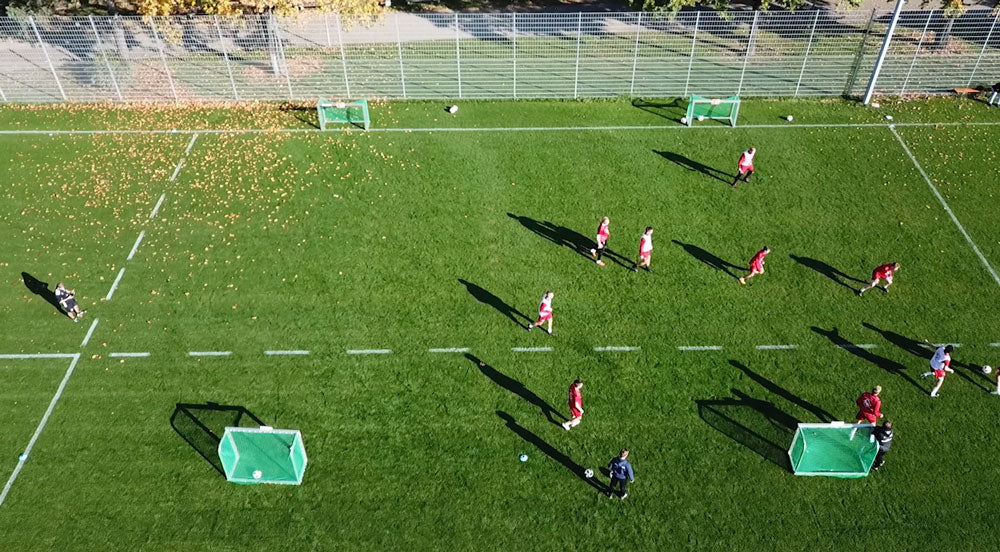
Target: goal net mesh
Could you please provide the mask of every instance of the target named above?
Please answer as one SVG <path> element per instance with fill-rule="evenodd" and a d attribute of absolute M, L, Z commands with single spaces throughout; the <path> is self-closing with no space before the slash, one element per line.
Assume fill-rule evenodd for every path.
<path fill-rule="evenodd" d="M 294 430 L 274 429 L 266 426 L 261 428 L 227 427 L 217 450 L 227 478 L 231 482 L 247 484 L 269 483 L 282 484 L 301 484 L 307 462 L 306 454 L 300 431 Z"/>
<path fill-rule="evenodd" d="M 871 435 L 873 426 L 869 424 L 846 424 L 841 421 L 828 424 L 799 424 L 788 452 L 792 467 L 795 475 L 846 477 L 864 477 L 868 475 L 877 453 L 877 445 Z"/>
<path fill-rule="evenodd" d="M 713 119 L 718 120 L 728 120 L 731 126 L 736 126 L 737 117 L 740 105 L 740 98 L 737 96 L 732 96 L 725 98 L 716 98 L 712 99 L 703 97 L 696 95 L 691 95 L 688 106 L 685 121 L 688 126 L 691 126 L 695 120 Z"/>

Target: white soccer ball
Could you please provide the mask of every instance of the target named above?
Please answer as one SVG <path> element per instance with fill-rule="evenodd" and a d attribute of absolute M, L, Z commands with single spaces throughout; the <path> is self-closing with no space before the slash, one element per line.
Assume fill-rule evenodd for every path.
<path fill-rule="evenodd" d="M 698 118 L 699 121 L 704 121 L 705 116 L 699 115 Z"/>
<path fill-rule="evenodd" d="M 525 462 L 528 460 L 528 456 L 525 454 L 521 454 L 519 458 L 521 462 Z"/>
<path fill-rule="evenodd" d="M 981 370 L 983 374 L 989 374 L 993 371 L 992 370 L 991 366 L 987 365 L 984 365 Z"/>
<path fill-rule="evenodd" d="M 893 116 L 889 115 L 886 115 L 885 118 L 887 120 L 893 120 Z"/>
<path fill-rule="evenodd" d="M 792 115 L 788 115 L 786 118 L 786 120 L 790 122 L 794 120 L 793 116 Z"/>
<path fill-rule="evenodd" d="M 448 108 L 448 112 L 452 114 L 454 114 L 458 111 L 458 107 L 457 105 L 453 105 Z"/>
<path fill-rule="evenodd" d="M 683 124 L 687 124 L 687 119 L 686 117 L 682 117 L 680 121 L 682 125 Z"/>
<path fill-rule="evenodd" d="M 262 476 L 263 475 L 261 470 L 257 470 L 252 473 L 254 479 L 260 479 Z"/>
<path fill-rule="evenodd" d="M 592 469 L 586 469 L 584 472 L 584 476 L 589 479 L 593 477 L 594 473 Z"/>

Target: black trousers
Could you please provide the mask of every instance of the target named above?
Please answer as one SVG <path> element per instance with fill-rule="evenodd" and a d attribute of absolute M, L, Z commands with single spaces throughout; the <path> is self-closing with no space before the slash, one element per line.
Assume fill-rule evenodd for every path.
<path fill-rule="evenodd" d="M 627 493 L 628 479 L 620 479 L 612 477 L 610 481 L 609 488 L 609 492 L 613 494 L 615 491 L 615 487 L 617 484 L 620 490 L 619 496 L 623 496 Z"/>
<path fill-rule="evenodd" d="M 880 448 L 879 449 L 873 463 L 873 468 L 877 468 L 883 465 L 885 461 L 885 456 L 888 450 Z"/>

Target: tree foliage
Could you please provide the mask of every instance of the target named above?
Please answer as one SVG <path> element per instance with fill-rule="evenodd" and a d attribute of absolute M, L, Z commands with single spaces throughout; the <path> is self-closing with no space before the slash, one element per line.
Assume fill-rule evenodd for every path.
<path fill-rule="evenodd" d="M 347 15 L 376 15 L 383 10 L 378 0 L 136 0 L 135 11 L 143 15 L 205 14 L 218 15 L 235 15 L 249 13 L 262 13 L 271 11 L 281 15 L 288 15 L 307 9 L 336 12 Z M 128 0 L 114 0 L 120 4 Z"/>

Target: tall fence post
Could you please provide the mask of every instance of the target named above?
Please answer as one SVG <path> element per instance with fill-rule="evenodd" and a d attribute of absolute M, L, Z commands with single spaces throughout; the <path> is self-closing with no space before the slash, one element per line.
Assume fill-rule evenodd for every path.
<path fill-rule="evenodd" d="M 167 62 L 162 43 L 161 41 L 153 18 L 150 18 L 149 23 L 154 35 L 163 67 L 175 102 L 179 101 L 179 99 Z"/>
<path fill-rule="evenodd" d="M 104 61 L 114 88 L 118 97 L 119 101 L 123 101 L 123 97 L 112 68 L 108 59 L 102 42 L 96 28 L 92 15 L 88 15 L 88 20 L 92 29 L 98 48 L 101 52 L 102 57 Z"/>
<path fill-rule="evenodd" d="M 815 12 L 814 21 L 811 30 L 810 37 L 808 42 L 796 87 L 793 97 L 797 97 L 801 85 L 809 55 L 813 41 L 820 11 L 818 8 Z"/>
<path fill-rule="evenodd" d="M 332 43 L 329 25 L 329 14 L 324 11 L 324 27 L 327 40 L 327 47 L 332 47 Z"/>
<path fill-rule="evenodd" d="M 401 38 L 399 26 L 399 21 L 400 13 L 395 13 L 394 17 L 397 39 L 397 43 L 399 63 L 400 76 L 402 88 L 403 98 L 405 101 L 407 98 L 406 86 L 403 60 L 403 55 L 401 45 Z"/>
<path fill-rule="evenodd" d="M 277 48 L 277 52 L 280 57 L 280 66 L 285 76 L 290 101 L 294 101 L 294 96 L 292 86 L 290 79 L 290 73 L 288 67 L 288 61 L 284 50 L 283 41 L 281 35 L 281 24 L 272 11 L 270 15 L 274 29 L 274 37 Z"/>
<path fill-rule="evenodd" d="M 7 102 L 7 98 L 4 92 L 3 91 L 2 87 L 0 87 L 0 101 Z"/>
<path fill-rule="evenodd" d="M 698 31 L 700 20 L 700 10 L 696 14 L 696 22 L 693 34 L 690 53 L 689 56 L 689 63 L 683 96 L 688 97 L 690 78 L 692 70 Z"/>
<path fill-rule="evenodd" d="M 743 65 L 742 66 L 740 79 L 736 95 L 739 96 L 742 90 L 748 60 L 751 54 L 752 49 L 754 45 L 759 11 L 755 11 L 752 22 L 745 52 Z"/>
<path fill-rule="evenodd" d="M 228 52 L 226 47 L 217 16 L 214 16 L 214 22 L 216 27 L 221 49 L 226 63 L 228 74 L 231 84 L 234 100 L 238 101 L 240 100 L 235 82 L 230 60 L 228 56 Z"/>
<path fill-rule="evenodd" d="M 342 19 L 339 13 L 337 15 L 337 34 L 341 57 L 343 72 L 348 100 L 351 96 L 351 91 L 349 79 L 343 40 L 342 33 Z"/>
<path fill-rule="evenodd" d="M 636 32 L 633 56 L 633 63 L 630 87 L 630 97 L 634 92 L 634 86 L 638 55 L 640 33 L 641 29 L 642 12 L 639 12 L 637 23 L 637 28 Z"/>
<path fill-rule="evenodd" d="M 459 15 L 457 11 L 454 15 L 455 33 L 456 60 L 457 72 L 457 79 L 459 99 L 462 99 L 461 63 L 460 48 L 460 38 Z"/>
<path fill-rule="evenodd" d="M 574 77 L 574 99 L 578 99 L 578 90 L 580 57 L 582 33 L 582 12 L 578 12 L 578 30 L 577 34 L 576 57 Z"/>
<path fill-rule="evenodd" d="M 63 87 L 54 67 L 54 66 L 39 32 L 33 16 L 29 16 L 29 20 L 40 46 L 49 65 L 53 76 L 60 92 L 63 101 L 67 101 L 67 97 Z"/>
<path fill-rule="evenodd" d="M 910 65 L 900 91 L 900 97 L 904 96 L 907 85 L 916 62 L 919 55 L 920 49 L 925 38 L 934 10 L 928 11 L 928 16 L 924 26 Z"/>
<path fill-rule="evenodd" d="M 517 37 L 516 16 L 516 12 L 511 12 L 512 20 L 512 27 L 513 57 L 513 96 L 515 100 L 517 97 Z"/>
<path fill-rule="evenodd" d="M 999 16 L 1000 18 L 1000 12 L 994 18 L 982 48 L 965 87 L 971 87 L 971 85 L 977 70 L 988 44 L 991 38 Z"/>
<path fill-rule="evenodd" d="M 890 45 L 892 37 L 905 1 L 906 0 L 898 0 L 890 23 L 887 31 L 867 88 L 862 104 L 867 105 L 869 104 L 876 88 L 878 77 L 880 72 Z"/>

